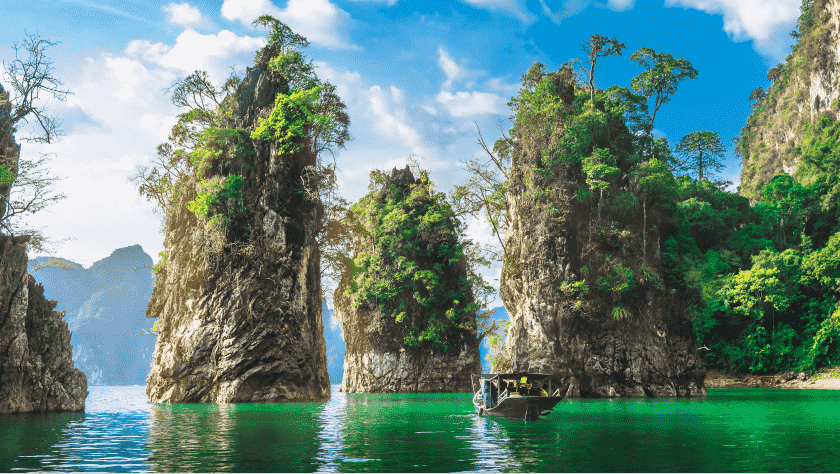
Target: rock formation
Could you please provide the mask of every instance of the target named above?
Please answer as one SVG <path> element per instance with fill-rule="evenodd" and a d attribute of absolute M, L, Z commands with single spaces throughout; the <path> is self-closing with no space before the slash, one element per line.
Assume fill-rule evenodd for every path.
<path fill-rule="evenodd" d="M 452 258 L 460 248 L 452 214 L 442 197 L 430 194 L 428 180 L 425 175 L 416 181 L 407 167 L 403 170 L 394 169 L 390 177 L 383 176 L 379 188 L 351 208 L 360 227 L 354 232 L 353 242 L 356 271 L 347 271 L 336 290 L 334 299 L 345 342 L 344 375 L 341 392 L 471 392 L 470 376 L 481 371 L 477 336 L 467 328 L 475 328 L 475 310 L 472 306 L 472 290 L 468 283 L 464 258 Z M 425 228 L 423 222 L 432 222 L 437 212 L 444 217 Z M 382 222 L 385 214 L 391 222 L 400 222 L 393 226 Z M 378 293 L 383 287 L 390 295 L 383 297 Z M 414 285 L 422 279 L 423 285 Z"/>
<path fill-rule="evenodd" d="M 791 53 L 784 62 L 768 71 L 768 79 L 774 83 L 766 90 L 756 89 L 752 95 L 754 110 L 741 132 L 736 152 L 742 156 L 741 180 L 739 193 L 755 201 L 759 200 L 761 187 L 777 174 L 784 173 L 796 175 L 800 167 L 800 148 L 806 135 L 804 127 L 817 121 L 824 113 L 836 120 L 840 120 L 840 76 L 836 73 L 840 66 L 840 0 L 814 0 L 806 9 L 799 21 L 799 38 Z"/>
<path fill-rule="evenodd" d="M 27 271 L 26 238 L 0 236 L 0 341 L 0 413 L 84 412 L 87 394 L 87 382 L 84 374 L 73 366 L 70 332 L 63 313 L 54 311 L 57 302 L 47 300 L 43 294 L 44 290 Z"/>
<path fill-rule="evenodd" d="M 138 244 L 116 250 L 109 256 L 94 263 L 87 269 L 73 262 L 62 260 L 70 269 L 45 267 L 36 270 L 33 274 L 38 282 L 43 285 L 46 298 L 59 301 L 56 310 L 66 312 L 65 319 L 72 334 L 73 358 L 75 366 L 84 372 L 90 385 L 144 385 L 149 374 L 155 343 L 155 336 L 149 332 L 153 324 L 145 316 L 154 283 L 151 267 L 152 259 Z M 29 270 L 52 259 L 48 257 L 40 257 L 29 261 Z"/>
<path fill-rule="evenodd" d="M 705 371 L 698 355 L 693 327 L 686 313 L 691 296 L 664 283 L 664 270 L 659 250 L 664 233 L 675 231 L 666 212 L 645 202 L 646 198 L 629 178 L 639 158 L 622 116 L 604 110 L 605 93 L 597 92 L 595 110 L 590 111 L 589 92 L 576 87 L 572 70 L 566 67 L 555 73 L 545 73 L 536 66 L 528 73 L 532 80 L 557 95 L 532 98 L 524 91 L 510 149 L 512 164 L 508 182 L 508 227 L 506 237 L 507 258 L 501 275 L 500 295 L 512 320 L 507 334 L 507 360 L 493 366 L 495 371 L 526 371 L 556 374 L 556 386 L 569 385 L 567 397 L 670 396 L 703 396 Z M 553 111 L 546 116 L 530 115 L 531 101 L 549 100 Z M 542 120 L 547 128 L 535 127 L 523 120 Z M 550 110 L 537 101 L 534 110 Z M 548 149 L 557 154 L 544 156 Z"/>
<path fill-rule="evenodd" d="M 209 402 L 213 403 L 256 402 L 318 401 L 330 398 L 322 322 L 319 250 L 315 238 L 321 203 L 298 191 L 305 167 L 316 165 L 316 155 L 305 147 L 292 152 L 284 151 L 279 140 L 253 140 L 248 137 L 258 124 L 258 117 L 269 117 L 279 93 L 289 94 L 291 88 L 284 77 L 269 69 L 269 62 L 278 52 L 270 46 L 263 50 L 257 67 L 249 68 L 234 94 L 225 101 L 233 110 L 226 123 L 237 137 L 236 152 L 212 161 L 207 169 L 181 179 L 176 201 L 167 217 L 165 241 L 165 266 L 159 272 L 147 312 L 149 318 L 159 317 L 158 336 L 146 392 L 152 403 Z M 240 201 L 221 238 L 187 206 L 203 190 L 201 181 L 228 176 L 234 171 L 243 177 Z"/>

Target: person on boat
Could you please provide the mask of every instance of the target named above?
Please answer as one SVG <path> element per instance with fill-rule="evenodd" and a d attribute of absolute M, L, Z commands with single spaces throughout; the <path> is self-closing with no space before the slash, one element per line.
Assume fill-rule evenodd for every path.
<path fill-rule="evenodd" d="M 485 380 L 481 380 L 482 388 L 482 394 L 484 402 L 485 407 L 491 406 L 491 390 L 489 386 L 489 382 Z"/>
<path fill-rule="evenodd" d="M 497 404 L 498 396 L 498 389 L 496 385 L 496 383 L 491 382 L 490 384 L 491 396 L 491 401 L 492 405 L 490 406 L 494 406 Z"/>
<path fill-rule="evenodd" d="M 527 376 L 523 376 L 519 384 L 518 391 L 521 395 L 526 396 L 528 395 L 528 393 Z"/>

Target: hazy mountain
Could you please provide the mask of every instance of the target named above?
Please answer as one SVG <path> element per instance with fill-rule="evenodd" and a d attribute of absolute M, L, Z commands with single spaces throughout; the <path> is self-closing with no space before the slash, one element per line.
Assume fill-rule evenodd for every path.
<path fill-rule="evenodd" d="M 142 334 L 149 331 L 155 320 L 144 317 L 154 282 L 151 268 L 152 258 L 137 245 L 115 250 L 109 257 L 98 261 L 88 268 L 64 259 L 57 259 L 70 265 L 72 269 L 42 268 L 34 271 L 33 277 L 45 287 L 44 295 L 47 299 L 57 301 L 56 311 L 66 311 L 65 317 L 72 335 L 71 339 L 74 365 L 86 374 L 89 385 L 144 385 L 148 376 L 156 337 Z M 39 257 L 29 261 L 28 269 L 31 273 L 35 266 L 52 259 L 48 257 Z"/>

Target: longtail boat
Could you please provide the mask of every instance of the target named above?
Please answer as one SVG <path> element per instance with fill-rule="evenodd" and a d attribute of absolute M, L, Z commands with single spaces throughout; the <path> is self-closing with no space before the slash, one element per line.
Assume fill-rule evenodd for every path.
<path fill-rule="evenodd" d="M 488 374 L 472 375 L 471 380 L 474 392 L 473 402 L 479 416 L 485 415 L 523 419 L 527 421 L 537 420 L 541 416 L 547 416 L 552 410 L 563 398 L 564 393 L 560 387 L 552 387 L 552 375 L 533 373 L 511 373 L 507 374 Z"/>

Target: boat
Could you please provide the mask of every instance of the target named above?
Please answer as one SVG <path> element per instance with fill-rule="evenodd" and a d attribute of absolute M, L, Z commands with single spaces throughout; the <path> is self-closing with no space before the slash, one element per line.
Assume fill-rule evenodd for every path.
<path fill-rule="evenodd" d="M 547 416 L 562 399 L 565 392 L 552 386 L 552 374 L 527 373 L 489 374 L 471 375 L 471 381 L 475 392 L 473 401 L 479 416 L 486 415 L 490 416 L 523 419 L 527 421 L 537 420 L 541 416 Z"/>

